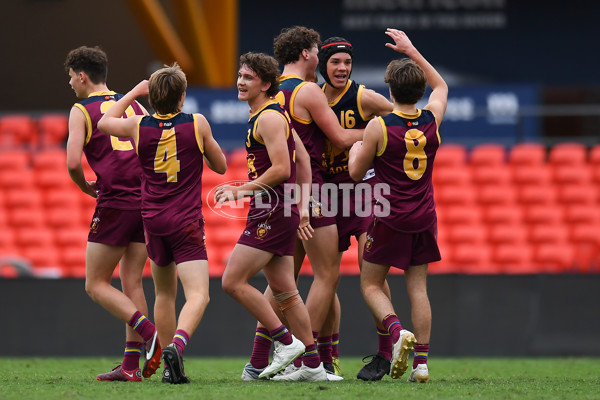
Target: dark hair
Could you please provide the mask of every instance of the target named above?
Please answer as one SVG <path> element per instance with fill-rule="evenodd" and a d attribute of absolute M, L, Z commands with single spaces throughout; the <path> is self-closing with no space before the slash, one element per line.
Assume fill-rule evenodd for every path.
<path fill-rule="evenodd" d="M 340 52 L 344 52 L 349 54 L 352 59 L 353 55 L 353 48 L 349 41 L 341 37 L 330 37 L 323 42 L 320 47 L 318 55 L 319 63 L 318 69 L 320 73 L 328 84 L 331 85 L 330 79 L 327 73 L 327 63 L 330 57 L 335 54 Z"/>
<path fill-rule="evenodd" d="M 87 74 L 87 75 L 94 84 L 106 83 L 108 67 L 107 68 L 108 61 L 106 53 L 97 46 L 91 47 L 81 46 L 81 47 L 71 50 L 67 56 L 64 64 L 67 74 L 71 68 L 75 73 L 83 72 Z"/>
<path fill-rule="evenodd" d="M 312 47 L 320 45 L 320 37 L 319 33 L 312 29 L 301 26 L 294 26 L 289 28 L 284 28 L 278 36 L 274 40 L 274 55 L 278 62 L 284 65 L 298 61 L 304 49 L 310 50 Z"/>
<path fill-rule="evenodd" d="M 270 97 L 274 97 L 279 91 L 279 86 L 280 82 L 279 79 L 280 75 L 278 63 L 273 57 L 263 53 L 255 53 L 249 52 L 240 56 L 239 67 L 245 65 L 257 74 L 261 81 L 271 84 L 265 93 Z"/>
<path fill-rule="evenodd" d="M 175 62 L 172 66 L 166 66 L 156 71 L 150 76 L 148 85 L 149 95 L 149 103 L 156 112 L 163 115 L 180 112 L 179 104 L 181 97 L 185 92 L 187 87 L 187 82 L 185 74 L 181 69 L 179 65 Z"/>
<path fill-rule="evenodd" d="M 387 67 L 385 75 L 385 82 L 389 84 L 391 93 L 395 102 L 401 104 L 416 104 L 424 96 L 426 88 L 427 82 L 424 72 L 411 58 L 404 58 L 391 61 Z"/>

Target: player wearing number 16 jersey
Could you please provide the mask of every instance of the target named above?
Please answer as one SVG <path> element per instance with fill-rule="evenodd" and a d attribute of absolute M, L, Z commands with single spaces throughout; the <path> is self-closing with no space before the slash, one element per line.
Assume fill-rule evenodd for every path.
<path fill-rule="evenodd" d="M 114 105 L 100 120 L 99 125 L 104 132 L 119 137 L 133 138 L 143 171 L 142 198 L 142 213 L 146 235 L 146 244 L 151 262 L 156 289 L 155 316 L 160 338 L 163 343 L 171 342 L 163 349 L 162 357 L 165 362 L 163 381 L 177 384 L 190 382 L 184 371 L 182 354 L 191 336 L 198 326 L 209 300 L 208 289 L 209 281 L 207 255 L 205 247 L 201 197 L 203 158 L 211 169 L 220 174 L 226 173 L 226 158 L 213 137 L 209 124 L 202 115 L 181 113 L 187 82 L 184 72 L 176 64 L 153 73 L 148 81 L 142 81 Z M 136 98 L 147 94 L 156 113 L 152 116 L 123 119 L 119 116 Z M 184 288 L 186 301 L 177 320 L 174 313 L 177 282 L 177 272 Z"/>
<path fill-rule="evenodd" d="M 395 43 L 386 43 L 388 47 L 405 54 L 409 57 L 392 61 L 386 69 L 385 80 L 389 85 L 394 108 L 393 113 L 372 120 L 365 130 L 362 144 L 358 143 L 351 148 L 349 156 L 349 174 L 355 180 L 361 180 L 372 162 L 379 182 L 389 185 L 389 192 L 376 200 L 389 205 L 389 215 L 376 216 L 368 229 L 361 273 L 361 288 L 364 298 L 372 312 L 392 337 L 393 347 L 390 375 L 394 379 L 400 378 L 408 366 L 408 355 L 414 345 L 415 355 L 409 382 L 428 382 L 429 374 L 427 365 L 431 324 L 431 312 L 426 286 L 428 263 L 440 260 L 440 254 L 437 243 L 437 219 L 433 195 L 432 174 L 435 156 L 440 144 L 439 128 L 447 105 L 448 87 L 443 78 L 412 44 L 404 32 L 389 28 L 386 33 Z M 384 293 L 383 286 L 390 266 L 403 269 L 412 310 L 411 315 L 415 334 L 403 329 L 390 300 Z M 428 82 L 432 89 L 427 105 L 420 110 L 415 105 L 424 95 Z"/>

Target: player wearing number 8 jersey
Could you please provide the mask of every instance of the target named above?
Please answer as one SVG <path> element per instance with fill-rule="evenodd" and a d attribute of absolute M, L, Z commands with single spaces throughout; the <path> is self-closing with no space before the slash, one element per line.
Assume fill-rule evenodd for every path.
<path fill-rule="evenodd" d="M 138 381 L 153 374 L 160 363 L 160 353 L 145 362 L 142 372 L 139 367 L 139 359 L 144 347 L 143 340 L 152 343 L 156 332 L 154 325 L 143 316 L 148 312 L 142 284 L 142 274 L 147 258 L 140 207 L 141 203 L 140 193 L 141 171 L 131 140 L 121 140 L 107 136 L 98 129 L 97 124 L 101 117 L 122 95 L 109 90 L 106 84 L 107 72 L 107 56 L 100 48 L 82 46 L 69 52 L 65 61 L 65 68 L 70 77 L 69 84 L 81 100 L 72 107 L 69 118 L 69 135 L 67 145 L 67 168 L 72 179 L 83 192 L 97 199 L 96 209 L 92 218 L 86 250 L 86 290 L 90 297 L 118 318 L 127 323 L 125 351 L 122 363 L 110 372 L 98 375 L 97 380 L 108 381 L 121 380 Z M 97 177 L 97 181 L 86 181 L 81 162 L 84 153 Z M 137 103 L 133 103 L 120 114 L 126 117 L 145 114 L 143 107 Z M 112 276 L 118 263 L 123 292 L 111 285 Z"/>
<path fill-rule="evenodd" d="M 437 222 L 431 177 L 436 152 L 440 144 L 438 130 L 447 106 L 448 87 L 441 76 L 418 51 L 404 33 L 395 29 L 388 29 L 386 33 L 394 42 L 385 45 L 410 57 L 393 61 L 387 67 L 385 80 L 389 85 L 394 112 L 370 122 L 365 130 L 362 144 L 358 143 L 351 148 L 349 156 L 349 173 L 354 180 L 360 180 L 372 162 L 378 181 L 389 185 L 389 193 L 376 200 L 389 204 L 389 216 L 376 217 L 368 230 L 361 273 L 361 291 L 374 316 L 380 320 L 394 341 L 390 376 L 395 379 L 401 377 L 408 367 L 408 355 L 414 345 L 415 356 L 409 382 L 427 382 L 429 378 L 427 363 L 431 324 L 431 311 L 426 288 L 427 264 L 441 259 L 437 243 Z M 390 300 L 382 290 L 390 266 L 403 269 L 412 310 L 411 315 L 415 334 L 403 329 Z M 423 109 L 417 109 L 416 104 L 424 95 L 427 83 L 433 88 L 426 105 Z"/>
<path fill-rule="evenodd" d="M 142 81 L 114 105 L 100 120 L 99 125 L 103 131 L 115 136 L 132 138 L 143 170 L 142 201 L 142 214 L 146 231 L 146 242 L 156 288 L 155 317 L 161 341 L 170 344 L 163 349 L 162 357 L 166 363 L 162 381 L 176 384 L 189 382 L 184 371 L 182 354 L 191 336 L 199 324 L 209 300 L 208 289 L 209 281 L 207 255 L 204 238 L 204 226 L 201 209 L 201 181 L 204 157 L 209 168 L 221 174 L 226 172 L 225 157 L 213 136 L 208 122 L 202 115 L 181 113 L 187 83 L 184 72 L 176 64 L 153 73 L 148 81 Z M 123 119 L 118 117 L 137 97 L 147 95 L 156 113 L 152 116 Z M 184 288 L 186 300 L 177 320 L 174 312 L 177 282 L 177 272 Z"/>

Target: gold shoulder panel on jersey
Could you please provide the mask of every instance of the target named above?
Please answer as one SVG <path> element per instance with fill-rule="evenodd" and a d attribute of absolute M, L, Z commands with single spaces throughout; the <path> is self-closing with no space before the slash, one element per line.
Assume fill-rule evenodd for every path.
<path fill-rule="evenodd" d="M 200 133 L 198 127 L 198 121 L 199 115 L 195 113 L 193 115 L 192 113 L 194 124 L 194 131 L 197 143 L 200 150 L 202 154 L 204 153 L 203 146 L 202 138 L 200 137 Z"/>
<path fill-rule="evenodd" d="M 140 126 L 143 116 L 142 117 L 138 119 L 136 133 L 134 139 L 135 144 L 135 148 L 136 154 L 138 154 L 139 156 L 138 150 L 139 142 L 139 138 Z"/>
<path fill-rule="evenodd" d="M 77 103 L 73 105 L 83 112 L 83 113 L 86 119 L 86 137 L 83 145 L 87 145 L 91 139 L 92 133 L 92 123 L 91 118 L 86 108 L 82 105 L 78 103 Z"/>
<path fill-rule="evenodd" d="M 364 121 L 367 121 L 373 118 L 374 115 L 372 115 L 366 116 L 363 110 L 362 105 L 361 99 L 362 97 L 363 91 L 366 87 L 363 85 L 359 85 L 357 92 L 357 106 L 359 113 L 361 117 Z"/>
<path fill-rule="evenodd" d="M 301 87 L 302 87 L 309 82 L 307 82 L 306 81 L 301 83 L 297 86 L 296 87 L 292 93 L 290 100 L 290 108 L 289 106 L 290 113 L 292 118 L 298 122 L 307 125 L 311 123 L 312 123 L 312 119 L 304 119 L 297 116 L 295 114 L 294 110 L 295 98 L 297 94 Z"/>
<path fill-rule="evenodd" d="M 378 120 L 382 128 L 383 138 L 383 143 L 381 148 L 376 154 L 376 156 L 380 156 L 385 152 L 387 145 L 388 139 L 387 128 L 385 122 L 384 122 L 382 117 L 377 117 Z"/>

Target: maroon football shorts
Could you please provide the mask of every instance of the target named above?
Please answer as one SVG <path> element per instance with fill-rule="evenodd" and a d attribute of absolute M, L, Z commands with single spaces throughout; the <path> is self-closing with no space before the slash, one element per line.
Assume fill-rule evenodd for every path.
<path fill-rule="evenodd" d="M 146 232 L 146 245 L 149 257 L 153 261 L 159 266 L 167 266 L 173 261 L 177 264 L 188 261 L 203 260 L 207 260 L 207 253 L 205 243 L 204 220 L 196 220 L 177 232 L 167 235 L 154 235 Z"/>
<path fill-rule="evenodd" d="M 368 262 L 376 264 L 391 266 L 405 270 L 409 267 L 425 264 L 441 260 L 441 256 L 437 243 L 437 223 L 427 230 L 415 233 L 406 233 L 395 231 L 385 224 L 380 222 L 378 219 L 374 219 L 367 232 L 367 239 L 363 254 L 363 259 Z"/>
<path fill-rule="evenodd" d="M 105 207 L 97 207 L 93 216 L 88 237 L 89 242 L 99 243 L 108 245 L 119 246 L 127 246 L 132 242 L 144 243 L 144 231 L 141 210 L 122 210 Z"/>
<path fill-rule="evenodd" d="M 268 212 L 264 209 L 250 208 L 246 226 L 237 243 L 265 251 L 280 256 L 289 256 L 294 254 L 294 250 L 296 234 L 300 219 L 297 207 L 293 206 L 291 209 L 291 215 L 286 216 L 284 212 L 284 207 L 277 207 Z"/>

